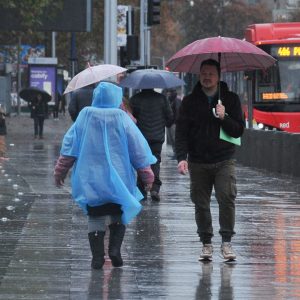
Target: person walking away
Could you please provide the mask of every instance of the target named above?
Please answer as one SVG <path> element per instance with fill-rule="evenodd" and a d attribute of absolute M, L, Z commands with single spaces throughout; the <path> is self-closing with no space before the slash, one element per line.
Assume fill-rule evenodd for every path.
<path fill-rule="evenodd" d="M 151 169 L 150 165 L 156 162 L 156 158 L 152 154 L 145 138 L 126 112 L 119 108 L 122 101 L 122 89 L 111 83 L 101 82 L 94 91 L 92 106 L 85 107 L 79 114 L 76 120 L 64 136 L 60 155 L 54 170 L 55 181 L 57 186 L 62 186 L 69 169 L 74 165 L 72 176 L 72 197 L 88 216 L 88 235 L 92 256 L 91 268 L 100 270 L 105 262 L 104 239 L 107 224 L 110 230 L 108 253 L 114 267 L 119 267 L 123 265 L 123 260 L 121 254 L 121 248 L 127 224 L 140 212 L 142 206 L 139 202 L 143 196 L 136 186 L 136 170 L 143 182 L 146 190 L 150 189 L 154 180 L 154 175 Z"/>
<path fill-rule="evenodd" d="M 55 100 L 55 104 L 53 108 L 53 116 L 54 120 L 58 120 L 59 107 L 60 105 L 61 100 L 61 96 L 57 91 L 57 94 Z"/>
<path fill-rule="evenodd" d="M 73 122 L 75 122 L 80 112 L 84 107 L 89 106 L 91 105 L 93 96 L 93 92 L 95 87 L 94 83 L 90 85 L 86 86 L 72 92 L 70 101 L 68 107 L 68 111 Z"/>
<path fill-rule="evenodd" d="M 174 122 L 169 129 L 168 127 L 167 130 L 167 140 L 170 145 L 171 145 L 173 152 L 174 158 L 176 158 L 175 143 L 175 135 L 176 121 L 178 117 L 180 105 L 181 105 L 181 99 L 177 96 L 177 92 L 175 88 L 167 90 L 167 98 L 169 102 L 173 112 L 175 122 L 174 120 Z"/>
<path fill-rule="evenodd" d="M 145 89 L 130 98 L 129 101 L 133 116 L 134 116 L 137 121 L 137 125 L 146 139 L 154 156 L 157 158 L 157 162 L 151 166 L 155 178 L 150 194 L 153 201 L 160 201 L 160 197 L 159 193 L 162 183 L 160 179 L 160 167 L 162 146 L 165 140 L 165 127 L 170 127 L 174 121 L 174 116 L 170 104 L 165 96 L 151 89 Z M 140 176 L 138 179 L 137 184 L 143 194 L 145 200 L 147 197 L 147 192 L 143 188 L 142 182 Z"/>
<path fill-rule="evenodd" d="M 59 113 L 60 113 L 64 114 L 62 115 L 65 116 L 66 108 L 66 99 L 65 95 L 59 93 L 58 96 L 59 94 L 60 100 Z"/>
<path fill-rule="evenodd" d="M 0 106 L 0 162 L 3 160 L 5 160 L 6 152 L 6 142 L 5 137 L 7 133 L 6 122 L 5 117 L 6 119 L 6 115 L 4 109 L 3 110 L 1 103 Z"/>
<path fill-rule="evenodd" d="M 31 118 L 33 118 L 34 122 L 34 137 L 35 139 L 39 137 L 39 139 L 43 139 L 44 120 L 48 117 L 48 105 L 46 101 L 44 101 L 41 93 L 38 93 L 35 99 L 31 102 L 29 102 L 29 106 L 31 113 Z"/>
<path fill-rule="evenodd" d="M 70 102 L 69 103 L 68 107 L 68 111 L 73 122 L 75 122 L 80 112 L 83 108 L 87 106 L 91 106 L 92 103 L 93 93 L 95 85 L 93 84 L 88 86 L 87 86 L 77 90 L 72 93 Z M 136 123 L 136 119 L 132 116 L 130 108 L 126 103 L 125 101 L 126 101 L 124 97 L 123 96 L 123 100 L 120 106 L 121 109 L 128 113 L 132 120 Z"/>
<path fill-rule="evenodd" d="M 225 82 L 220 83 L 220 93 L 222 104 L 218 102 L 218 91 L 220 76 L 220 66 L 217 61 L 210 59 L 201 63 L 199 81 L 194 88 L 191 94 L 187 95 L 182 101 L 176 126 L 175 146 L 178 163 L 178 171 L 182 174 L 190 173 L 190 189 L 191 199 L 195 206 L 195 218 L 197 226 L 197 232 L 203 245 L 202 252 L 199 259 L 211 259 L 213 252 L 212 239 L 213 235 L 212 218 L 210 207 L 212 189 L 214 188 L 216 197 L 219 207 L 219 222 L 220 228 L 219 232 L 222 238 L 221 251 L 224 259 L 236 259 L 231 243 L 232 237 L 235 233 L 234 229 L 235 221 L 235 201 L 237 190 L 236 186 L 235 163 L 233 157 L 235 150 L 235 145 L 219 138 L 221 127 L 230 136 L 237 138 L 242 136 L 245 124 L 242 115 L 241 105 L 238 95 L 229 91 Z M 215 117 L 212 111 L 213 107 L 218 117 Z"/>

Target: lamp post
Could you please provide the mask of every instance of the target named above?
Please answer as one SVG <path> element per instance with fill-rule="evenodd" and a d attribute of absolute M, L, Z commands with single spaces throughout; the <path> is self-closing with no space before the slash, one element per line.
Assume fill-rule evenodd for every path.
<path fill-rule="evenodd" d="M 104 62 L 107 64 L 117 64 L 117 0 L 105 0 L 104 21 Z"/>
<path fill-rule="evenodd" d="M 21 102 L 20 98 L 19 93 L 21 89 L 21 55 L 21 34 L 18 38 L 18 49 L 17 54 L 18 52 L 17 69 L 17 92 L 18 90 L 17 97 L 17 115 L 20 115 L 21 111 Z"/>

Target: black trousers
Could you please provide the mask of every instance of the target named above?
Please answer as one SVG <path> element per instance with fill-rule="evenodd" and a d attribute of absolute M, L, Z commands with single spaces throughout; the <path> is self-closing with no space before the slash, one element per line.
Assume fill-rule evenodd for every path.
<path fill-rule="evenodd" d="M 45 117 L 43 116 L 37 116 L 35 117 L 34 118 L 34 132 L 35 136 L 37 136 L 42 137 L 43 135 L 43 131 L 44 121 Z"/>
<path fill-rule="evenodd" d="M 160 169 L 161 157 L 162 147 L 163 143 L 154 143 L 148 142 L 149 145 L 153 155 L 157 158 L 157 162 L 155 164 L 151 165 L 151 168 L 154 174 L 154 182 L 151 191 L 155 191 L 159 193 L 162 183 L 160 179 Z M 140 190 L 145 197 L 147 193 L 144 188 L 144 185 L 140 178 L 138 177 L 137 181 L 137 185 Z"/>

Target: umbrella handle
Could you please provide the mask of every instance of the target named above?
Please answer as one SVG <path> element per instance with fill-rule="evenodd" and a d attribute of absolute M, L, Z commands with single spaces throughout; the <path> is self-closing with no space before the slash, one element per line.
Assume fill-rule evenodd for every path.
<path fill-rule="evenodd" d="M 217 118 L 219 118 L 219 116 L 216 112 L 215 108 L 212 108 L 213 115 Z M 222 102 L 219 98 L 218 103 L 218 104 L 222 104 Z"/>

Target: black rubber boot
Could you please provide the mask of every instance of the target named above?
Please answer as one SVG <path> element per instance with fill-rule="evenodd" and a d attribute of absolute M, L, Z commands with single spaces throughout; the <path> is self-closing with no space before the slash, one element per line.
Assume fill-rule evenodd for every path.
<path fill-rule="evenodd" d="M 105 232 L 99 231 L 95 231 L 97 232 L 92 232 L 88 233 L 89 241 L 92 254 L 91 268 L 96 269 L 100 269 L 102 268 L 105 261 L 104 256 L 105 255 L 104 250 L 104 238 Z"/>
<path fill-rule="evenodd" d="M 121 247 L 125 233 L 126 228 L 125 225 L 119 223 L 115 223 L 110 225 L 109 226 L 110 231 L 109 246 L 109 256 L 114 267 L 120 267 L 123 265 L 123 261 L 121 255 Z"/>

